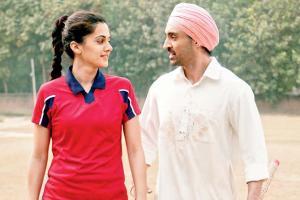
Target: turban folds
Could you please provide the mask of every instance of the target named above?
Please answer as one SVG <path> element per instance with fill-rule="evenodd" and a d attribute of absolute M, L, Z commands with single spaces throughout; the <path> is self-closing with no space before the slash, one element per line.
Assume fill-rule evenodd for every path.
<path fill-rule="evenodd" d="M 216 24 L 214 20 L 206 10 L 194 4 L 184 3 L 180 3 L 175 6 L 169 18 L 167 25 L 173 26 L 180 29 L 188 35 L 194 40 L 201 46 L 206 47 L 210 52 L 216 47 L 219 42 L 219 32 Z"/>

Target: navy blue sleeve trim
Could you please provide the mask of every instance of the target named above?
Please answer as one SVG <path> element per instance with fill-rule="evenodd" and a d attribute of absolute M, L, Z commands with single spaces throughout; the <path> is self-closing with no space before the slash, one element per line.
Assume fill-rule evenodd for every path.
<path fill-rule="evenodd" d="M 125 112 L 128 118 L 129 119 L 130 119 L 136 116 L 136 112 L 135 112 L 133 107 L 132 104 L 131 98 L 129 96 L 129 92 L 127 90 L 123 89 L 119 90 L 119 91 L 123 99 L 123 101 L 126 105 L 127 103 L 127 108 Z"/>
<path fill-rule="evenodd" d="M 44 102 L 44 106 L 42 112 L 41 119 L 40 117 L 39 125 L 44 126 L 42 127 L 47 127 L 49 123 L 49 118 L 47 114 L 47 112 L 48 112 L 50 108 L 52 108 L 55 96 L 56 95 L 52 95 L 48 97 L 47 97 Z"/>

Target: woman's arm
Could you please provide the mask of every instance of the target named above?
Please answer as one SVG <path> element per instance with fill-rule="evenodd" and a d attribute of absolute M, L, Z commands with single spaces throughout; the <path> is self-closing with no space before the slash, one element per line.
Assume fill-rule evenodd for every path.
<path fill-rule="evenodd" d="M 28 174 L 28 188 L 29 200 L 38 200 L 39 198 L 40 191 L 43 181 L 47 164 L 48 158 L 48 152 L 50 140 L 50 134 L 49 129 L 46 128 L 35 124 L 34 127 L 34 141 L 32 157 L 31 157 L 29 169 Z"/>
<path fill-rule="evenodd" d="M 135 199 L 138 200 L 146 200 L 146 192 L 147 188 L 146 183 L 146 167 L 144 158 L 144 154 L 141 142 L 140 129 L 139 121 L 137 116 L 127 121 L 124 125 L 124 131 L 127 149 L 129 162 L 132 174 L 135 187 Z"/>

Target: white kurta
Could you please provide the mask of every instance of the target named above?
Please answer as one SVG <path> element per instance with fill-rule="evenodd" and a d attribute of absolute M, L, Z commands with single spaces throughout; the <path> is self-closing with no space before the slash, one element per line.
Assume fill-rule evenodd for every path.
<path fill-rule="evenodd" d="M 155 81 L 149 90 L 141 115 L 142 139 L 147 164 L 151 164 L 159 154 L 159 168 L 157 184 L 157 200 L 235 200 L 234 182 L 232 170 L 233 154 L 239 148 L 245 165 L 245 172 L 246 182 L 268 178 L 267 156 L 263 131 L 259 115 L 251 88 L 242 80 L 219 64 L 213 57 L 200 82 L 192 84 L 187 80 L 181 67 L 179 67 Z"/>

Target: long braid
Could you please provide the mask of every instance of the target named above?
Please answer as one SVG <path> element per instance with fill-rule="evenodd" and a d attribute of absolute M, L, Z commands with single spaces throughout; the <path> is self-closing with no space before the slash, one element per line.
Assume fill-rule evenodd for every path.
<path fill-rule="evenodd" d="M 65 15 L 56 20 L 54 29 L 52 33 L 52 43 L 54 55 L 52 61 L 52 70 L 50 74 L 52 80 L 57 78 L 61 76 L 62 66 L 61 61 L 62 63 L 62 56 L 65 51 L 68 56 L 72 59 L 74 59 L 74 53 L 70 46 L 70 42 L 74 41 L 80 44 L 82 44 L 85 36 L 90 34 L 94 32 L 95 28 L 98 23 L 106 23 L 104 18 L 100 15 L 87 11 L 78 11 L 69 16 L 69 17 Z"/>
<path fill-rule="evenodd" d="M 62 39 L 62 33 L 65 26 L 64 22 L 67 20 L 68 16 L 61 16 L 60 18 L 56 20 L 55 25 L 55 27 L 52 33 L 52 44 L 54 52 L 53 60 L 52 65 L 52 70 L 50 74 L 52 80 L 57 78 L 61 76 L 62 66 L 61 64 L 62 58 L 61 58 L 64 51 L 64 47 Z"/>

